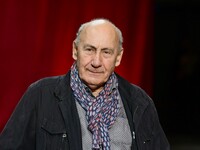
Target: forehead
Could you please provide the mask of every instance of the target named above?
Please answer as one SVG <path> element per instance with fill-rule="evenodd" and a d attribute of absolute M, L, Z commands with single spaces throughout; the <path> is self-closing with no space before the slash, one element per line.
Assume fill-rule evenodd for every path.
<path fill-rule="evenodd" d="M 118 46 L 118 44 L 119 38 L 115 29 L 110 23 L 99 23 L 101 24 L 95 23 L 97 24 L 89 24 L 85 27 L 80 35 L 80 38 L 82 42 L 90 44 L 101 44 L 105 46 Z"/>

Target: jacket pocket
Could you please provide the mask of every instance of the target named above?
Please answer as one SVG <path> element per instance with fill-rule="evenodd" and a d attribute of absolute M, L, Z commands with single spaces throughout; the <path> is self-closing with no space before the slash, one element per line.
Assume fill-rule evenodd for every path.
<path fill-rule="evenodd" d="M 69 150 L 68 135 L 67 137 L 66 129 L 58 123 L 56 122 L 54 122 L 50 120 L 48 120 L 45 118 L 42 123 L 42 125 L 41 127 L 43 131 L 44 135 L 44 140 L 45 144 L 44 142 L 45 148 L 47 150 Z"/>
<path fill-rule="evenodd" d="M 148 133 L 146 133 L 142 131 L 141 131 L 137 134 L 139 135 L 136 135 L 137 142 L 138 146 L 138 149 L 147 150 L 155 150 L 153 149 L 152 148 L 152 141 L 153 135 Z"/>
<path fill-rule="evenodd" d="M 152 147 L 153 145 L 152 146 L 153 142 L 153 125 L 150 125 L 152 124 L 146 122 L 142 122 L 139 126 L 136 133 L 137 133 L 136 136 L 137 142 L 139 149 L 146 150 L 156 150 Z"/>

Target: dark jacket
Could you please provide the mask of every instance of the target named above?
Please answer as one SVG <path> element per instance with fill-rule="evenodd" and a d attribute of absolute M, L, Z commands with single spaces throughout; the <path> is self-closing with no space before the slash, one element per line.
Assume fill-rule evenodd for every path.
<path fill-rule="evenodd" d="M 70 72 L 67 75 L 47 78 L 37 81 L 31 85 L 23 96 L 0 136 L 0 150 L 82 150 L 82 145 L 81 130 L 79 118 L 75 102 L 70 85 Z M 133 138 L 132 147 L 133 150 L 169 150 L 169 144 L 159 122 L 158 116 L 153 102 L 142 89 L 128 82 L 119 76 L 118 75 L 119 86 L 119 90 L 125 109 L 127 115 Z"/>

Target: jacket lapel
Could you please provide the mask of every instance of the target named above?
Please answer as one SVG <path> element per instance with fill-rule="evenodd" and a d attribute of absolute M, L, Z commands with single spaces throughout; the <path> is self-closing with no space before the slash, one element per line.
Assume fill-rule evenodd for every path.
<path fill-rule="evenodd" d="M 59 106 L 66 125 L 67 134 L 68 134 L 69 145 L 71 150 L 78 150 L 82 149 L 82 143 L 81 130 L 79 118 L 75 102 L 72 91 L 70 85 L 70 72 L 68 72 L 67 75 L 62 77 L 55 90 L 55 94 L 59 99 Z"/>
<path fill-rule="evenodd" d="M 129 82 L 125 80 L 121 77 L 118 75 L 117 74 L 119 85 L 119 91 L 125 108 L 129 122 L 130 126 L 132 129 L 132 131 L 137 130 L 141 117 L 146 108 L 148 104 L 148 102 L 141 97 L 139 100 L 137 96 L 138 96 L 140 89 L 140 88 L 135 85 L 130 84 Z"/>
<path fill-rule="evenodd" d="M 140 120 L 143 113 L 147 106 L 147 102 L 142 99 L 138 99 L 137 96 L 138 91 L 138 87 L 135 87 L 135 85 L 131 85 L 128 81 L 124 80 L 123 78 L 118 75 L 117 74 L 119 85 L 119 87 L 118 87 L 120 95 L 122 99 L 122 100 L 126 113 L 130 127 L 132 136 L 132 145 L 131 150 L 136 150 L 138 149 L 137 142 L 137 135 L 136 135 Z"/>

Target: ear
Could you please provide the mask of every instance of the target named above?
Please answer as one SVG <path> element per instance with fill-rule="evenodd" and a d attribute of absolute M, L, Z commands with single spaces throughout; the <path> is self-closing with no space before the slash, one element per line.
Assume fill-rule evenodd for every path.
<path fill-rule="evenodd" d="M 119 66 L 123 55 L 123 49 L 121 49 L 117 56 L 115 64 L 115 67 Z"/>
<path fill-rule="evenodd" d="M 73 44 L 72 48 L 73 46 L 72 55 L 72 56 L 74 60 L 77 60 L 77 53 L 78 49 L 76 44 L 74 40 Z"/>

